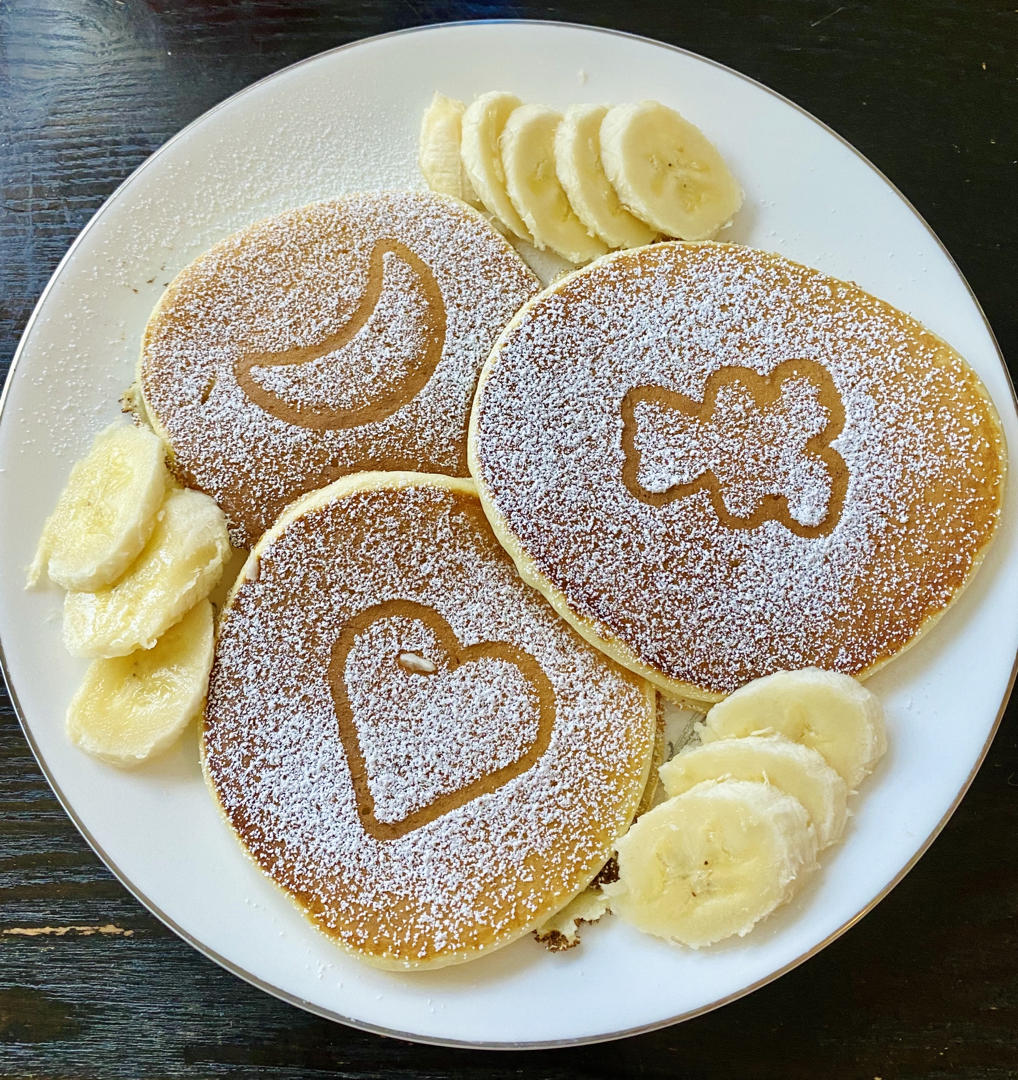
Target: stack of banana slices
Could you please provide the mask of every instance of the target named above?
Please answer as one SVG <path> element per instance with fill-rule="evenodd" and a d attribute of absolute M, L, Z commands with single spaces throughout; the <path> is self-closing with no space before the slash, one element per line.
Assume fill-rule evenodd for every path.
<path fill-rule="evenodd" d="M 430 187 L 484 210 L 513 235 L 574 264 L 584 264 L 614 249 L 641 246 L 661 237 L 700 241 L 714 236 L 742 206 L 742 191 L 718 151 L 701 131 L 670 108 L 652 101 L 613 106 L 578 104 L 561 113 L 542 105 L 524 104 L 511 93 L 488 92 L 468 105 L 436 93 L 422 120 L 419 150 L 420 169 Z"/>
<path fill-rule="evenodd" d="M 219 580 L 231 551 L 224 514 L 209 496 L 176 486 L 167 470 L 161 441 L 148 429 L 118 423 L 98 435 L 88 455 L 76 465 L 44 529 L 27 581 L 32 587 L 48 578 L 65 589 L 63 640 L 71 655 L 93 659 L 69 708 L 67 722 L 69 737 L 89 753 L 118 765 L 134 765 L 170 745 L 202 708 L 215 646 L 213 612 L 208 596 Z"/>
<path fill-rule="evenodd" d="M 887 739 L 879 699 L 849 676 L 812 668 L 779 673 L 751 682 L 712 708 L 698 727 L 699 744 L 686 748 L 661 767 L 660 776 L 667 799 L 638 820 L 618 844 L 619 881 L 604 887 L 612 910 L 641 930 L 695 948 L 746 933 L 792 895 L 807 874 L 817 867 L 817 853 L 840 839 L 847 817 L 847 800 L 885 752 Z"/>

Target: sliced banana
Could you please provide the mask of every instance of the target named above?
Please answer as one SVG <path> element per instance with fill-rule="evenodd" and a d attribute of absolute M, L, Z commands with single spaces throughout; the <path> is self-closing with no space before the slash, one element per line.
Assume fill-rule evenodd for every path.
<path fill-rule="evenodd" d="M 419 142 L 419 166 L 428 186 L 435 192 L 451 195 L 479 208 L 480 203 L 463 166 L 460 151 L 462 118 L 465 107 L 464 103 L 436 92 L 422 119 Z"/>
<path fill-rule="evenodd" d="M 664 235 L 690 240 L 703 240 L 712 236 L 732 218 L 742 204 L 742 191 L 715 146 L 693 125 L 667 106 L 651 101 L 611 107 L 600 126 L 600 146 L 604 170 L 625 208 Z"/>
<path fill-rule="evenodd" d="M 509 116 L 521 103 L 514 95 L 501 92 L 489 92 L 479 97 L 467 107 L 463 115 L 460 147 L 462 163 L 473 189 L 487 210 L 520 238 L 529 242 L 533 240 L 526 226 L 510 200 L 506 190 L 506 180 L 500 153 L 499 141 Z"/>
<path fill-rule="evenodd" d="M 734 935 L 744 936 L 761 919 L 791 897 L 802 874 L 816 866 L 817 838 L 803 804 L 769 784 L 740 780 L 706 781 L 663 803 L 640 818 L 618 844 L 619 881 L 604 887 L 614 912 L 641 930 L 697 949 Z"/>
<path fill-rule="evenodd" d="M 608 252 L 607 245 L 589 232 L 583 222 L 574 214 L 567 195 L 557 176 L 555 160 L 555 133 L 562 116 L 554 110 L 540 105 L 522 105 L 511 113 L 503 129 L 499 143 L 507 193 L 515 209 L 523 220 L 539 250 L 549 248 L 568 261 L 578 264 L 588 262 Z"/>
<path fill-rule="evenodd" d="M 805 808 L 817 833 L 818 847 L 822 849 L 837 841 L 843 832 L 847 815 L 847 788 L 845 782 L 817 751 L 778 735 L 720 740 L 686 749 L 660 768 L 661 781 L 668 796 L 679 795 L 705 780 L 722 779 L 768 782 L 799 801 Z"/>
<path fill-rule="evenodd" d="M 30 588 L 40 584 L 45 576 L 66 589 L 94 590 L 114 582 L 136 558 L 148 540 L 155 525 L 156 515 L 170 482 L 164 459 L 164 447 L 156 435 L 146 428 L 117 423 L 97 435 L 88 454 L 75 465 L 54 510 L 45 525 L 27 578 Z"/>
<path fill-rule="evenodd" d="M 73 742 L 92 755 L 120 766 L 135 765 L 169 746 L 197 714 L 204 700 L 213 657 L 214 634 L 212 605 L 203 599 L 149 650 L 140 650 L 123 657 L 96 660 L 89 666 L 85 679 L 70 705 L 67 717 L 67 732 Z"/>
<path fill-rule="evenodd" d="M 197 491 L 174 489 L 165 500 L 150 540 L 119 582 L 96 592 L 69 592 L 65 597 L 63 630 L 65 646 L 72 655 L 90 657 L 122 657 L 140 648 L 148 649 L 195 604 L 206 597 L 218 581 L 231 550 L 224 515 L 211 498 Z"/>
<path fill-rule="evenodd" d="M 599 237 L 611 248 L 627 248 L 649 244 L 657 237 L 655 231 L 624 208 L 605 174 L 600 152 L 600 129 L 602 121 L 608 110 L 607 106 L 582 104 L 568 107 L 555 133 L 554 148 L 556 173 L 575 214 L 591 234 Z"/>
<path fill-rule="evenodd" d="M 853 791 L 872 770 L 886 750 L 886 735 L 882 707 L 877 697 L 849 675 L 813 668 L 797 671 L 782 671 L 750 682 L 711 708 L 698 730 L 703 743 L 747 735 L 777 733 L 818 751 Z"/>

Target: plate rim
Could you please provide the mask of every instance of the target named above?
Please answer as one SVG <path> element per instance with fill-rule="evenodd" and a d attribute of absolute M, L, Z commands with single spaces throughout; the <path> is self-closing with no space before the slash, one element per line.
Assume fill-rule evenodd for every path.
<path fill-rule="evenodd" d="M 0 635 L 0 670 L 18 723 L 39 768 L 60 805 L 87 844 L 120 884 L 149 912 L 187 944 L 231 974 L 278 999 L 314 1015 L 362 1031 L 417 1043 L 461 1049 L 502 1050 L 535 1050 L 585 1046 L 649 1033 L 698 1017 L 740 999 L 773 982 L 819 953 L 867 915 L 905 878 L 932 845 L 956 811 L 987 756 L 1007 708 L 1018 674 L 1018 651 L 1013 662 L 1005 692 L 982 749 L 952 803 L 909 860 L 867 904 L 819 942 L 773 972 L 732 993 L 672 1017 L 618 1031 L 558 1040 L 513 1041 L 453 1039 L 419 1034 L 347 1017 L 268 983 L 188 933 L 133 884 L 77 816 L 49 770 L 34 739 L 9 672 L 6 652 Z M 711 66 L 756 87 L 802 115 L 838 141 L 885 183 L 935 242 L 965 288 L 987 332 L 1010 391 L 1012 408 L 1018 415 L 1018 395 L 995 333 L 972 286 L 939 236 L 900 189 L 875 164 L 844 137 L 801 105 L 756 79 L 711 58 L 682 47 L 641 34 L 565 20 L 519 19 L 478 19 L 427 23 L 360 38 L 309 56 L 271 72 L 223 99 L 195 118 L 153 151 L 115 187 L 78 233 L 54 269 L 31 312 L 15 349 L 0 397 L 0 419 L 2 423 L 11 386 L 31 332 L 47 298 L 83 239 L 127 186 L 158 157 L 206 119 L 267 82 L 293 70 L 350 49 L 391 38 L 457 27 L 476 27 L 502 24 L 587 31 L 631 40 L 665 49 Z"/>

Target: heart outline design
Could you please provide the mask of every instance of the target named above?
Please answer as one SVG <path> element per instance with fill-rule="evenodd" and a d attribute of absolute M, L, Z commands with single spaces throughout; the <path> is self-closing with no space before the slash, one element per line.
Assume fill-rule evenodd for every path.
<path fill-rule="evenodd" d="M 722 367 L 711 373 L 706 382 L 702 402 L 661 386 L 642 385 L 629 390 L 623 399 L 621 409 L 623 423 L 622 444 L 624 458 L 622 478 L 627 491 L 642 502 L 658 508 L 701 490 L 707 491 L 720 522 L 732 530 L 750 530 L 769 520 L 776 520 L 800 538 L 813 538 L 830 533 L 840 520 L 848 485 L 848 470 L 843 457 L 830 445 L 843 430 L 845 419 L 843 403 L 829 371 L 817 362 L 803 359 L 791 359 L 778 364 L 767 376 L 761 376 L 754 369 L 738 366 Z M 818 525 L 802 525 L 790 513 L 787 497 L 782 494 L 767 494 L 762 497 L 752 514 L 743 517 L 730 513 L 722 498 L 720 481 L 711 468 L 706 470 L 690 482 L 674 484 L 662 492 L 653 492 L 643 487 L 638 478 L 641 454 L 636 445 L 637 425 L 635 410 L 640 403 L 649 402 L 676 410 L 702 424 L 710 423 L 721 387 L 740 381 L 748 388 L 756 404 L 762 408 L 778 399 L 785 381 L 802 376 L 816 386 L 829 418 L 823 429 L 806 441 L 802 451 L 823 461 L 832 480 L 826 516 Z"/>
<path fill-rule="evenodd" d="M 346 324 L 316 345 L 296 347 L 280 352 L 253 351 L 244 354 L 235 362 L 234 371 L 238 385 L 253 402 L 275 418 L 296 426 L 324 430 L 354 427 L 382 420 L 396 412 L 420 393 L 436 369 L 443 353 L 447 325 L 447 312 L 436 279 L 427 264 L 401 242 L 392 238 L 382 238 L 375 242 L 369 256 L 368 279 L 364 295 Z M 412 268 L 419 279 L 428 303 L 426 350 L 421 362 L 397 385 L 367 404 L 350 408 L 289 404 L 277 394 L 256 382 L 252 373 L 255 367 L 290 367 L 312 362 L 338 350 L 351 341 L 369 321 L 379 303 L 384 283 L 384 255 L 393 253 Z"/>
<path fill-rule="evenodd" d="M 549 678 L 531 654 L 506 642 L 484 642 L 462 646 L 446 619 L 432 608 L 414 601 L 395 599 L 370 606 L 348 620 L 332 647 L 327 674 L 340 736 L 350 771 L 358 814 L 366 833 L 379 841 L 397 839 L 488 792 L 494 791 L 530 769 L 549 747 L 555 719 L 555 692 Z M 450 671 L 476 660 L 489 657 L 515 664 L 534 691 L 538 706 L 538 727 L 536 736 L 523 755 L 507 765 L 478 777 L 457 790 L 444 793 L 397 822 L 378 821 L 357 729 L 345 684 L 345 668 L 348 655 L 358 635 L 380 619 L 402 617 L 424 622 L 449 657 L 444 669 Z"/>

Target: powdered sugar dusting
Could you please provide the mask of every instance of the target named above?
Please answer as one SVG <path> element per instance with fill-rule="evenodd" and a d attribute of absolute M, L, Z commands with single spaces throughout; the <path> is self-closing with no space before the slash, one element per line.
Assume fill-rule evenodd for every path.
<path fill-rule="evenodd" d="M 301 365 L 255 368 L 257 383 L 296 405 L 325 405 L 341 409 L 362 408 L 391 386 L 405 380 L 425 352 L 427 300 L 418 277 L 407 264 L 390 252 L 384 255 L 383 289 L 378 303 L 368 321 L 348 344 L 318 360 Z M 329 330 L 324 326 L 303 327 L 310 342 L 325 337 Z M 295 324 L 302 322 L 297 304 L 290 303 L 283 317 Z M 358 299 L 352 295 L 351 306 Z"/>
<path fill-rule="evenodd" d="M 476 498 L 426 486 L 355 493 L 297 520 L 263 550 L 258 577 L 241 586 L 223 623 L 209 695 L 205 736 L 207 768 L 225 811 L 259 864 L 301 902 L 319 925 L 350 948 L 407 962 L 495 947 L 552 910 L 599 866 L 639 796 L 655 723 L 641 687 L 577 637 L 520 579 L 490 533 Z M 548 748 L 527 771 L 395 839 L 377 841 L 364 830 L 327 677 L 331 651 L 348 619 L 394 598 L 427 606 L 445 620 L 462 649 L 504 641 L 533 657 L 554 689 L 554 723 Z M 347 659 L 346 684 L 378 814 L 394 819 L 425 805 L 440 793 L 515 760 L 533 738 L 536 715 L 532 686 L 511 663 L 472 658 L 455 667 L 432 631 L 419 620 L 378 619 L 356 637 Z M 403 651 L 432 660 L 434 674 L 405 672 L 396 662 Z"/>
<path fill-rule="evenodd" d="M 856 289 L 788 261 L 734 246 L 668 244 L 610 257 L 536 303 L 500 349 L 481 397 L 478 430 L 479 483 L 506 526 L 575 613 L 670 677 L 715 691 L 727 691 L 771 670 L 816 664 L 857 674 L 902 648 L 926 620 L 949 603 L 976 562 L 994 529 L 1001 497 L 1002 445 L 995 417 L 974 374 L 946 345 L 906 316 Z M 622 398 L 636 387 L 659 387 L 700 402 L 709 377 L 723 368 L 749 368 L 764 377 L 791 359 L 821 365 L 829 372 L 844 409 L 844 426 L 831 445 L 849 472 L 843 512 L 828 534 L 800 537 L 776 519 L 745 529 L 723 527 L 705 489 L 657 506 L 639 500 L 624 485 Z M 823 418 L 808 386 L 793 380 L 778 408 L 757 413 L 755 438 L 729 443 L 731 427 L 750 405 L 738 390 L 720 401 L 719 423 L 710 429 L 644 407 L 636 446 L 647 452 L 640 481 L 659 492 L 709 467 L 717 470 L 726 507 L 746 512 L 766 493 L 786 493 L 792 517 L 807 525 L 826 513 L 829 481 L 800 449 Z M 793 418 L 800 431 L 791 441 L 783 433 Z M 782 444 L 752 452 L 775 437 Z"/>
<path fill-rule="evenodd" d="M 824 429 L 830 414 L 818 400 L 816 389 L 807 379 L 790 379 L 783 383 L 777 403 L 762 406 L 743 383 L 737 381 L 720 389 L 711 416 L 697 420 L 652 402 L 642 402 L 636 406 L 637 434 L 636 445 L 640 452 L 639 481 L 649 492 L 662 493 L 674 486 L 692 483 L 709 471 L 718 479 L 724 504 L 733 516 L 750 517 L 767 494 L 780 494 L 787 499 L 791 516 L 803 525 L 818 526 L 827 514 L 832 481 L 826 463 L 809 453 L 806 443 Z"/>
<path fill-rule="evenodd" d="M 377 819 L 397 823 L 447 793 L 458 791 L 482 776 L 502 768 L 519 759 L 538 736 L 538 711 L 533 692 L 519 668 L 505 660 L 481 657 L 451 670 L 448 652 L 429 628 L 417 620 L 403 618 L 378 621 L 359 635 L 345 662 L 345 685 L 356 721 Z M 435 674 L 407 672 L 399 663 L 400 652 L 410 652 L 434 664 Z"/>
<path fill-rule="evenodd" d="M 366 468 L 408 469 L 465 475 L 465 432 L 477 373 L 499 331 L 539 284 L 508 244 L 478 216 L 454 201 L 423 192 L 354 195 L 292 211 L 260 223 L 218 244 L 177 277 L 147 331 L 142 358 L 142 383 L 147 407 L 167 433 L 180 474 L 189 483 L 212 495 L 226 512 L 237 544 L 248 547 L 291 499 L 343 474 Z M 428 266 L 437 284 L 447 321 L 441 358 L 424 387 L 398 410 L 377 420 L 329 430 L 298 426 L 268 413 L 249 398 L 236 380 L 237 361 L 252 350 L 273 353 L 314 345 L 345 326 L 365 292 L 370 255 L 377 241 L 395 237 Z M 343 349 L 303 365 L 253 368 L 256 383 L 285 397 L 291 406 L 360 407 L 398 383 L 421 358 L 425 298 L 412 268 L 391 254 L 385 256 L 382 294 L 373 317 Z"/>

